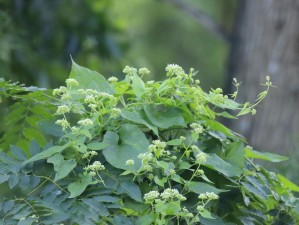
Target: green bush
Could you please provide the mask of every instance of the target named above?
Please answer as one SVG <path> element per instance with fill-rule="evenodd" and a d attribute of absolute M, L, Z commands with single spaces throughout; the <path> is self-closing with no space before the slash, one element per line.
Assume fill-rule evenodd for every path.
<path fill-rule="evenodd" d="M 254 104 L 240 104 L 235 101 L 238 91 L 229 97 L 223 94 L 220 88 L 206 93 L 199 86 L 199 80 L 194 80 L 195 72 L 191 69 L 187 75 L 181 67 L 174 65 L 166 66 L 167 78 L 164 82 L 149 81 L 145 84 L 141 78 L 150 72 L 145 68 L 137 69 L 128 67 L 124 68 L 125 80 L 119 81 L 114 76 L 106 80 L 102 75 L 73 63 L 70 78 L 66 80 L 66 85 L 53 90 L 53 96 L 50 91 L 32 87 L 28 88 L 2 80 L 0 84 L 0 93 L 3 100 L 7 99 L 13 103 L 6 113 L 0 141 L 0 175 L 1 191 L 0 216 L 2 224 L 108 224 L 130 225 L 201 224 L 205 225 L 240 224 L 248 225 L 253 224 L 299 224 L 299 200 L 293 196 L 292 191 L 299 191 L 298 187 L 281 175 L 270 172 L 254 163 L 253 159 L 260 159 L 277 163 L 287 159 L 282 156 L 255 151 L 249 146 L 245 146 L 245 139 L 217 121 L 221 117 L 233 119 L 249 113 L 256 114 L 255 107 L 267 94 L 271 83 L 267 76 L 265 84 L 266 91 L 261 92 Z M 234 110 L 238 111 L 237 116 L 229 114 Z M 234 83 L 238 90 L 239 83 L 234 79 Z"/>

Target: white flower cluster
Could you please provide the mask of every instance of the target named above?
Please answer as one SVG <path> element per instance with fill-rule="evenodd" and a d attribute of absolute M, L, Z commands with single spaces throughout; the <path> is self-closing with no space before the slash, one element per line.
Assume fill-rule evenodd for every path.
<path fill-rule="evenodd" d="M 151 146 L 150 144 L 148 148 L 149 152 L 151 152 L 158 158 L 164 155 L 170 155 L 171 153 L 169 151 L 165 150 L 165 149 L 167 145 L 165 142 L 161 142 L 160 140 L 153 140 Z"/>
<path fill-rule="evenodd" d="M 117 118 L 121 113 L 121 109 L 117 108 L 112 108 L 111 111 L 111 116 L 110 114 L 111 118 Z"/>
<path fill-rule="evenodd" d="M 139 71 L 138 71 L 141 76 L 144 76 L 149 74 L 150 72 L 150 70 L 146 68 L 140 68 Z"/>
<path fill-rule="evenodd" d="M 212 192 L 207 192 L 203 194 L 201 194 L 197 197 L 201 200 L 215 200 L 219 199 L 219 196 L 216 194 Z"/>
<path fill-rule="evenodd" d="M 169 201 L 174 200 L 185 201 L 186 199 L 184 196 L 179 193 L 177 189 L 173 189 L 167 188 L 160 194 L 159 192 L 155 191 L 151 191 L 144 195 L 144 198 L 146 202 L 150 202 Z"/>
<path fill-rule="evenodd" d="M 86 158 L 92 157 L 97 155 L 99 154 L 95 151 L 89 151 L 85 153 L 84 154 L 82 157 L 83 159 Z"/>
<path fill-rule="evenodd" d="M 130 159 L 126 161 L 125 165 L 128 166 L 134 166 L 135 162 L 133 159 Z"/>
<path fill-rule="evenodd" d="M 97 172 L 95 171 L 105 170 L 105 166 L 100 163 L 102 162 L 98 161 L 95 161 L 92 165 L 88 165 L 87 167 L 83 168 L 88 171 L 92 171 Z"/>
<path fill-rule="evenodd" d="M 64 131 L 66 130 L 66 128 L 70 126 L 69 122 L 65 119 L 60 119 L 55 122 L 55 123 L 61 126 Z"/>
<path fill-rule="evenodd" d="M 186 78 L 187 76 L 182 68 L 183 67 L 178 66 L 180 65 L 172 64 L 168 64 L 166 68 L 165 69 L 167 73 L 166 75 L 169 76 L 176 76 L 182 78 Z"/>
<path fill-rule="evenodd" d="M 61 87 L 57 89 L 53 89 L 53 95 L 61 95 L 66 94 L 68 90 L 67 89 L 65 86 L 59 86 Z"/>
<path fill-rule="evenodd" d="M 69 107 L 65 105 L 62 105 L 58 106 L 56 113 L 57 115 L 61 115 L 67 113 L 71 112 L 70 111 Z"/>
<path fill-rule="evenodd" d="M 167 188 L 168 189 L 164 190 L 164 192 L 160 194 L 160 197 L 164 200 L 169 201 L 167 200 L 175 199 L 175 198 L 181 201 L 185 201 L 187 199 L 184 196 L 179 193 L 177 189 L 173 189 Z"/>
<path fill-rule="evenodd" d="M 198 153 L 196 156 L 195 154 L 195 159 L 196 163 L 200 165 L 206 163 L 207 157 L 207 155 L 205 153 L 202 152 Z"/>
<path fill-rule="evenodd" d="M 144 198 L 146 202 L 152 202 L 159 198 L 160 195 L 159 192 L 155 191 L 152 191 L 148 192 L 148 193 L 144 195 Z"/>
<path fill-rule="evenodd" d="M 200 124 L 196 123 L 192 123 L 191 125 L 190 123 L 190 126 L 193 130 L 195 134 L 199 134 L 203 133 L 204 129 Z"/>
<path fill-rule="evenodd" d="M 138 158 L 141 159 L 142 163 L 142 165 L 146 165 L 151 161 L 154 159 L 153 154 L 149 152 L 145 152 L 147 153 L 142 153 L 138 155 Z"/>
<path fill-rule="evenodd" d="M 123 70 L 123 74 L 124 73 L 130 76 L 137 73 L 137 69 L 132 67 L 126 66 L 125 67 Z"/>
<path fill-rule="evenodd" d="M 82 119 L 84 120 L 79 120 L 77 123 L 82 126 L 86 127 L 87 126 L 92 126 L 93 124 L 93 123 L 91 119 Z"/>
<path fill-rule="evenodd" d="M 119 79 L 113 76 L 112 75 L 109 79 L 108 77 L 108 82 L 113 83 L 117 82 L 118 80 Z"/>
<path fill-rule="evenodd" d="M 79 86 L 79 84 L 77 80 L 72 78 L 68 78 L 70 79 L 66 79 L 66 84 L 71 87 L 72 86 Z"/>

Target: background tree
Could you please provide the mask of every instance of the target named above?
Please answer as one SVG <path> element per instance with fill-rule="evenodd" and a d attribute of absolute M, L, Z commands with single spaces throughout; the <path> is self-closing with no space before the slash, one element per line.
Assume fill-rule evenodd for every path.
<path fill-rule="evenodd" d="M 263 82 L 266 75 L 270 75 L 274 85 L 278 87 L 272 89 L 268 98 L 261 107 L 257 109 L 257 115 L 249 119 L 245 117 L 233 124 L 233 129 L 237 130 L 249 139 L 249 142 L 259 149 L 286 154 L 288 150 L 294 150 L 297 144 L 298 151 L 299 125 L 299 32 L 298 26 L 299 16 L 299 2 L 295 0 L 278 1 L 280 0 L 269 1 L 245 0 L 241 2 L 236 23 L 229 67 L 228 72 L 230 76 L 236 76 L 239 80 L 243 81 L 244 86 L 242 89 L 240 99 L 252 100 L 261 89 L 257 84 Z M 227 80 L 231 82 L 231 78 Z"/>

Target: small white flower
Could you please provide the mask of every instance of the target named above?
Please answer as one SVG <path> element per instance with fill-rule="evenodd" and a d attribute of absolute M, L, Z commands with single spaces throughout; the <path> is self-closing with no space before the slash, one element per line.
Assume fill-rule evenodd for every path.
<path fill-rule="evenodd" d="M 126 161 L 125 165 L 129 166 L 133 166 L 135 164 L 134 160 L 130 159 Z"/>
<path fill-rule="evenodd" d="M 166 69 L 165 69 L 167 73 L 167 76 L 175 76 L 175 75 L 179 77 L 184 77 L 186 75 L 183 69 L 181 69 L 183 68 L 175 64 L 170 64 L 168 65 L 167 65 Z"/>
<path fill-rule="evenodd" d="M 195 156 L 195 157 L 198 164 L 204 164 L 206 161 L 206 157 L 207 157 L 205 153 L 200 153 Z"/>
<path fill-rule="evenodd" d="M 90 94 L 86 96 L 84 100 L 85 103 L 88 104 L 94 104 L 96 101 L 94 95 L 90 95 Z"/>
<path fill-rule="evenodd" d="M 66 92 L 68 93 L 62 94 L 61 99 L 61 100 L 65 101 L 66 100 L 71 100 L 71 96 L 70 93 Z"/>
<path fill-rule="evenodd" d="M 69 86 L 79 86 L 79 84 L 77 80 L 73 78 L 70 78 L 66 80 L 66 84 Z"/>
<path fill-rule="evenodd" d="M 56 89 L 53 90 L 53 95 L 59 95 L 67 93 L 67 88 L 64 86 L 60 86 L 60 88 Z"/>
<path fill-rule="evenodd" d="M 160 194 L 156 191 L 152 191 L 148 192 L 148 193 L 144 195 L 144 198 L 146 202 L 150 202 L 156 200 L 159 196 Z"/>
<path fill-rule="evenodd" d="M 61 126 L 63 129 L 64 130 L 69 126 L 70 126 L 69 122 L 65 119 L 59 119 L 61 120 L 57 120 L 55 123 Z"/>
<path fill-rule="evenodd" d="M 190 126 L 193 130 L 195 134 L 199 134 L 203 133 L 204 129 L 200 124 L 196 123 L 192 123 Z"/>
<path fill-rule="evenodd" d="M 86 119 L 78 121 L 78 124 L 84 126 L 92 126 L 93 124 L 92 120 L 90 119 Z"/>
<path fill-rule="evenodd" d="M 169 173 L 171 174 L 169 175 L 175 175 L 176 173 L 174 169 L 170 169 Z"/>
<path fill-rule="evenodd" d="M 105 168 L 105 166 L 100 163 L 102 162 L 98 161 L 95 161 L 93 164 L 86 167 L 84 169 L 88 171 L 95 171 L 104 170 Z"/>
<path fill-rule="evenodd" d="M 96 172 L 92 171 L 88 173 L 90 174 L 89 175 L 93 177 L 96 176 Z"/>
<path fill-rule="evenodd" d="M 56 113 L 58 115 L 64 114 L 70 112 L 70 111 L 69 107 L 65 105 L 60 105 L 62 106 L 58 106 Z"/>
<path fill-rule="evenodd" d="M 128 75 L 132 75 L 137 73 L 137 69 L 132 67 L 126 66 L 125 67 L 123 70 L 123 74 L 124 73 Z"/>
<path fill-rule="evenodd" d="M 140 75 L 145 76 L 143 75 L 148 75 L 150 72 L 150 70 L 146 68 L 140 68 L 138 72 L 139 72 Z"/>
<path fill-rule="evenodd" d="M 118 78 L 117 78 L 113 76 L 112 75 L 109 79 L 108 77 L 108 82 L 109 82 L 113 83 L 118 81 Z"/>
<path fill-rule="evenodd" d="M 197 211 L 201 212 L 204 211 L 204 207 L 202 205 L 198 205 L 197 207 Z"/>
<path fill-rule="evenodd" d="M 150 85 L 154 84 L 155 83 L 152 79 L 151 81 L 147 81 L 147 84 Z"/>

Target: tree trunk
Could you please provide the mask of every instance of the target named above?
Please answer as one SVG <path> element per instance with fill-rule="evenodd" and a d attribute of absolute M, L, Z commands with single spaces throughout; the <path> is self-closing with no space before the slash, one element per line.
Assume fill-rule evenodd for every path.
<path fill-rule="evenodd" d="M 265 82 L 265 77 L 269 75 L 273 83 L 277 88 L 272 88 L 265 100 L 257 109 L 257 113 L 255 117 L 246 116 L 233 123 L 232 128 L 247 138 L 249 142 L 254 148 L 280 153 L 286 153 L 288 149 L 293 149 L 295 144 L 298 149 L 299 132 L 299 0 L 243 0 L 241 3 L 239 16 L 236 23 L 228 73 L 233 77 L 237 77 L 242 83 L 238 100 L 242 101 L 253 100 L 262 88 L 259 84 Z"/>

